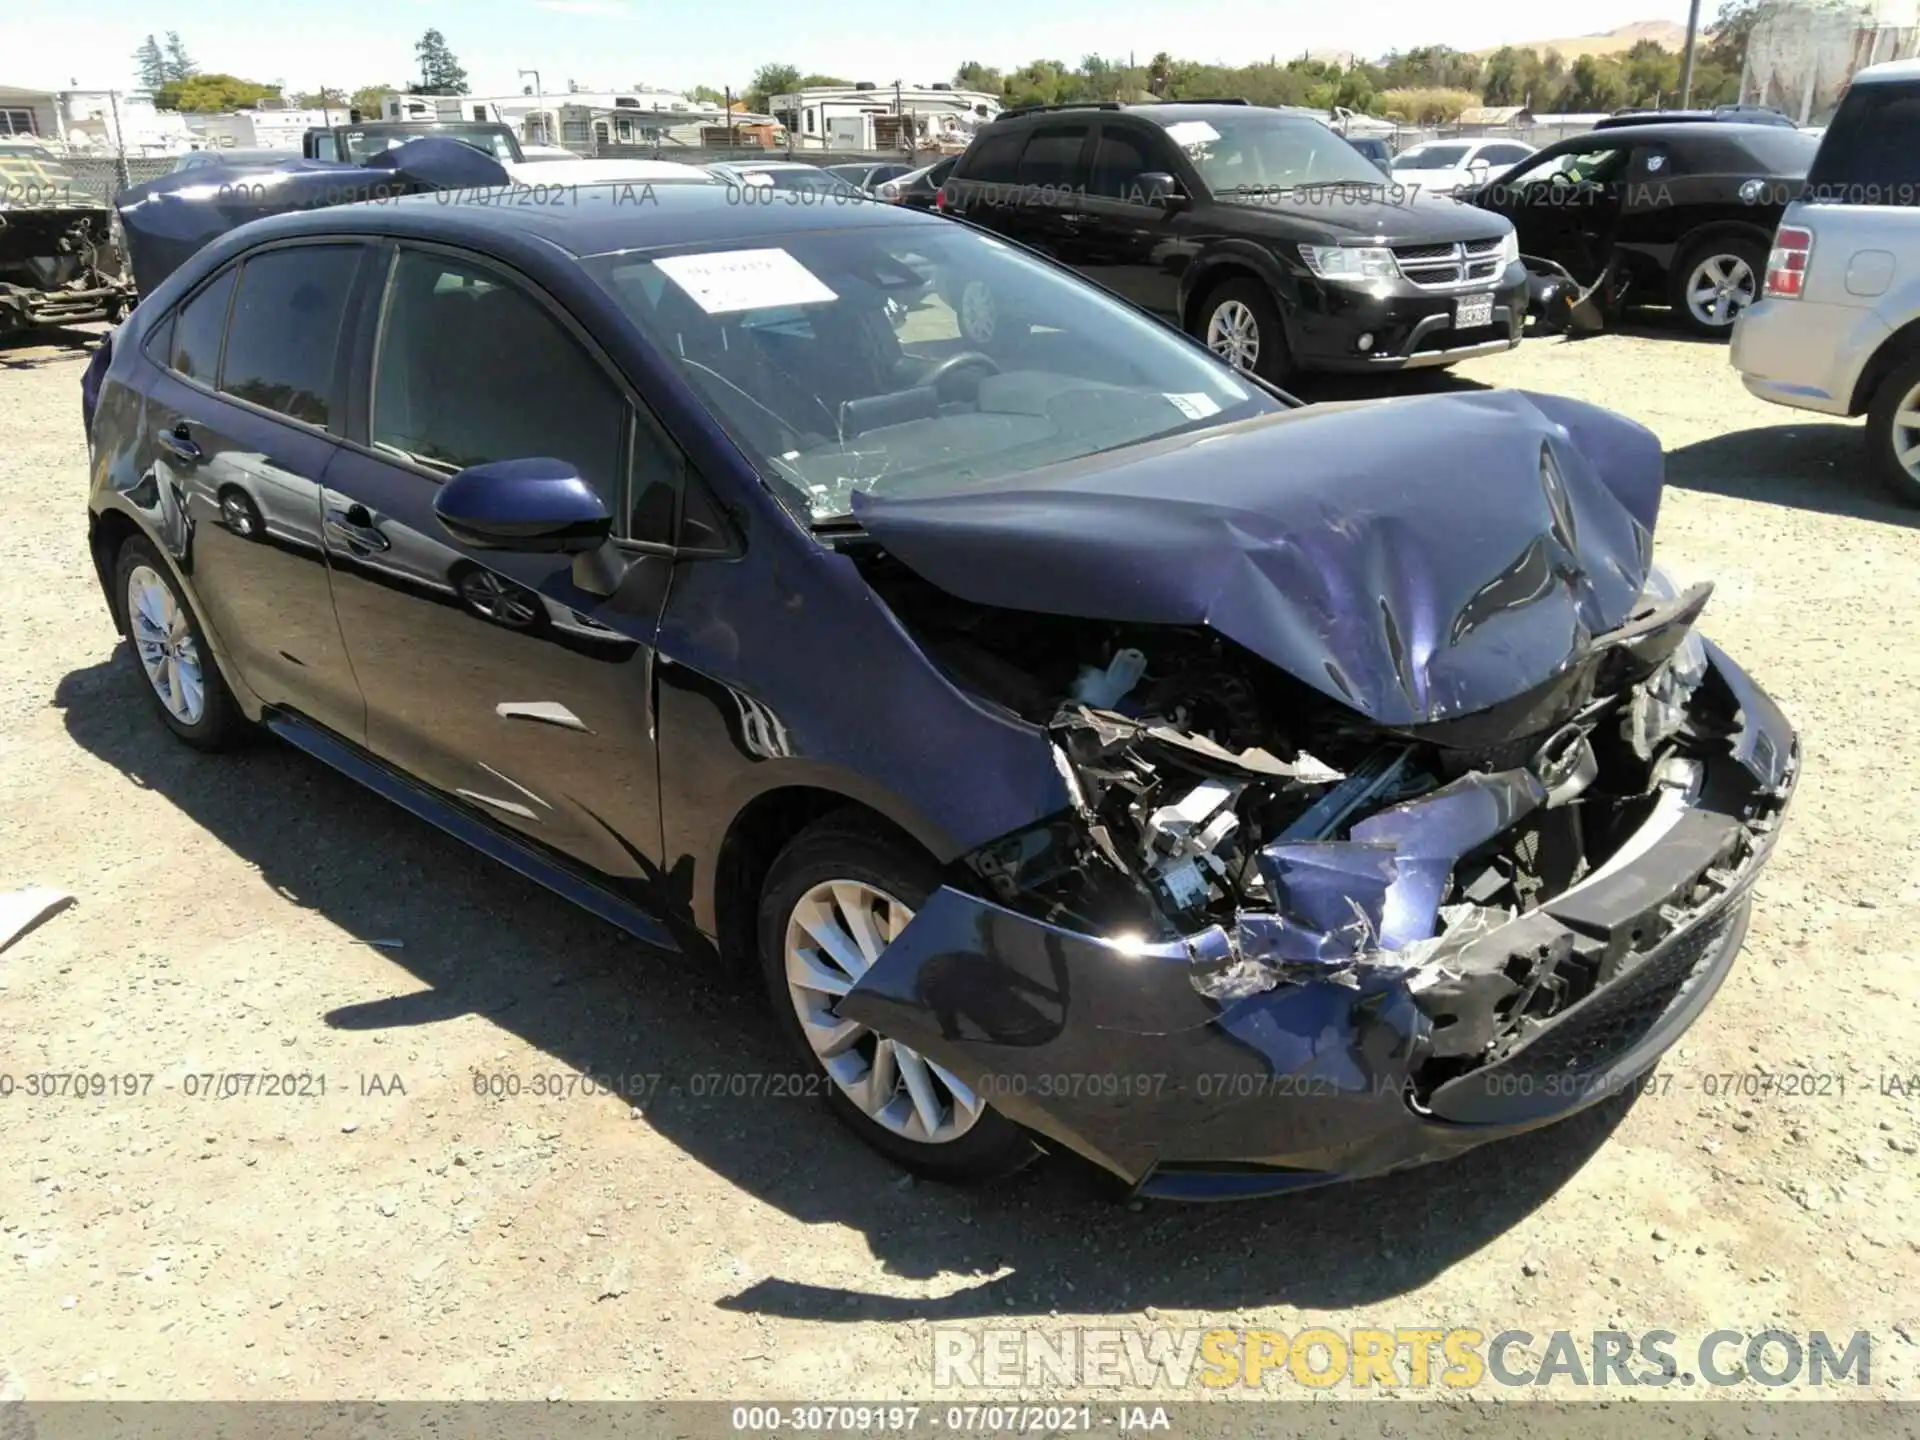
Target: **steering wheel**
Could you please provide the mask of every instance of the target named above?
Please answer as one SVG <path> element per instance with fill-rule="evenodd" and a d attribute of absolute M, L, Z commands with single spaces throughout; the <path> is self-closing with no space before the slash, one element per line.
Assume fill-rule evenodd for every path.
<path fill-rule="evenodd" d="M 951 355 L 940 361 L 920 380 L 920 384 L 938 389 L 955 373 L 970 366 L 984 367 L 990 374 L 1002 374 L 1000 366 L 989 356 L 979 351 L 967 350 Z"/>

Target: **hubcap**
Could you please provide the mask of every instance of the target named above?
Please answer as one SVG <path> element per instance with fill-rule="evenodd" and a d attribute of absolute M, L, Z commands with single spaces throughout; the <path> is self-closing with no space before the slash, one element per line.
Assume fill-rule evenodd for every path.
<path fill-rule="evenodd" d="M 1205 341 L 1210 350 L 1240 370 L 1253 371 L 1260 352 L 1260 338 L 1256 318 L 1248 306 L 1238 300 L 1228 300 L 1217 307 L 1209 318 Z"/>
<path fill-rule="evenodd" d="M 221 498 L 221 508 L 223 520 L 232 531 L 243 538 L 251 538 L 255 530 L 253 513 L 246 499 L 234 492 Z"/>
<path fill-rule="evenodd" d="M 127 611 L 136 650 L 153 690 L 171 715 L 185 725 L 194 725 L 204 716 L 205 700 L 201 659 L 185 612 L 159 574 L 143 564 L 130 571 L 127 583 Z"/>
<path fill-rule="evenodd" d="M 1894 416 L 1891 438 L 1897 462 L 1910 477 L 1920 482 L 1920 385 L 1915 385 L 1899 403 Z"/>
<path fill-rule="evenodd" d="M 834 1007 L 913 917 L 907 905 L 862 881 L 831 881 L 815 886 L 803 895 L 789 918 L 785 941 L 785 967 L 790 997 L 811 1047 L 842 1092 L 870 1119 L 905 1139 L 928 1144 L 948 1143 L 966 1134 L 979 1119 L 985 1106 L 960 1079 L 912 1049 L 835 1014 Z"/>
<path fill-rule="evenodd" d="M 1756 283 L 1753 269 L 1737 255 L 1723 254 L 1707 258 L 1696 267 L 1688 282 L 1686 294 L 1690 311 L 1701 323 L 1716 327 L 1731 326 L 1738 317 L 1756 298 Z"/>
<path fill-rule="evenodd" d="M 977 344 L 990 342 L 993 338 L 996 326 L 996 318 L 991 290 L 985 283 L 977 280 L 966 283 L 961 293 L 959 319 L 962 332 L 967 339 Z"/>
<path fill-rule="evenodd" d="M 460 592 L 469 605 L 488 619 L 510 627 L 523 628 L 532 623 L 536 616 L 536 601 L 526 589 L 485 570 L 478 570 L 465 575 L 459 583 Z"/>

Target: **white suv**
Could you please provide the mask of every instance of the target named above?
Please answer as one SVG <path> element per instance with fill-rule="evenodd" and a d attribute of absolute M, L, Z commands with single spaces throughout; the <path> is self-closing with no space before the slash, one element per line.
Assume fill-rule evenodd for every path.
<path fill-rule="evenodd" d="M 1920 503 L 1920 59 L 1871 66 L 1857 73 L 1819 148 L 1801 196 L 1788 207 L 1776 232 L 1762 298 L 1745 310 L 1734 331 L 1730 358 L 1752 394 L 1775 403 L 1842 416 L 1869 415 L 1867 433 L 1871 462 L 1897 492 Z"/>

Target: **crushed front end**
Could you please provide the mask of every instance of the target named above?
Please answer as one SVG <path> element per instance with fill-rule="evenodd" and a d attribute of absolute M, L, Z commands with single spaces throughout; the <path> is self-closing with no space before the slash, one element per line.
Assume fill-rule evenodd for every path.
<path fill-rule="evenodd" d="M 52 155 L 37 146 L 0 145 L 0 333 L 123 317 L 136 296 L 114 233 L 113 210 L 76 190 L 74 180 Z"/>
<path fill-rule="evenodd" d="M 1735 664 L 1693 630 L 1710 587 L 1678 592 L 1654 571 L 1624 621 L 1583 641 L 1558 673 L 1498 706 L 1432 723 L 1381 725 L 1321 696 L 1215 634 L 998 615 L 931 592 L 880 557 L 868 576 L 945 670 L 970 688 L 1044 719 L 1074 810 L 969 855 L 841 1005 L 842 1012 L 933 1057 L 1012 1118 L 1108 1167 L 1149 1194 L 1198 1200 L 1271 1192 L 1425 1162 L 1562 1117 L 1624 1089 L 1688 1028 L 1729 970 L 1744 935 L 1750 891 L 1777 835 L 1798 767 L 1795 734 L 1777 708 Z"/>

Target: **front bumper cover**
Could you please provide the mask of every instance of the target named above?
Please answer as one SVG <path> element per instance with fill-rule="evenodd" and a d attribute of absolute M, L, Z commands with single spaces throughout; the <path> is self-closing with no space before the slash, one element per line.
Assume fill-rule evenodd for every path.
<path fill-rule="evenodd" d="M 1159 944 L 1065 930 L 951 887 L 939 890 L 841 1003 L 839 1012 L 915 1048 L 949 1069 L 1010 1118 L 1104 1166 L 1151 1196 L 1214 1200 L 1283 1191 L 1429 1162 L 1563 1118 L 1629 1087 L 1697 1018 L 1730 968 L 1744 938 L 1752 888 L 1774 842 L 1798 770 L 1795 732 L 1772 701 L 1716 647 L 1706 646 L 1712 672 L 1740 723 L 1725 752 L 1705 762 L 1706 782 L 1682 812 L 1649 820 L 1636 853 L 1485 937 L 1534 947 L 1549 932 L 1605 963 L 1596 988 L 1481 1067 L 1446 1080 L 1420 1099 L 1432 1024 L 1401 977 L 1386 969 L 1288 984 L 1233 1000 L 1208 999 L 1195 984 L 1196 963 L 1218 961 L 1218 930 Z"/>

